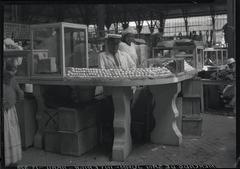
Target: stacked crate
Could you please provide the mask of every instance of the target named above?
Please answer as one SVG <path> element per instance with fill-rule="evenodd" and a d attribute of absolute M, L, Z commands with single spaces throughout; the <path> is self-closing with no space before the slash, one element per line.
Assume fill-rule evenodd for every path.
<path fill-rule="evenodd" d="M 202 102 L 201 104 L 202 90 L 201 80 L 196 80 L 193 79 L 185 81 L 182 84 L 182 110 L 183 111 L 182 118 L 182 132 L 184 136 L 201 136 L 202 132 L 202 118 L 201 111 L 202 113 L 201 107 Z"/>
<path fill-rule="evenodd" d="M 45 130 L 44 140 L 45 150 L 47 151 L 69 155 L 79 156 L 86 152 L 90 150 L 97 145 L 97 136 L 96 115 L 94 107 L 89 106 L 80 109 L 68 108 L 58 108 L 58 124 L 59 122 L 58 130 L 54 131 L 55 130 Z"/>

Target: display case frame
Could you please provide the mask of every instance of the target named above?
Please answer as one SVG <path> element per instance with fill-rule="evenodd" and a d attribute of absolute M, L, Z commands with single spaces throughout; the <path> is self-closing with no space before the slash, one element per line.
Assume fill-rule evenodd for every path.
<path fill-rule="evenodd" d="M 65 28 L 80 29 L 84 30 L 85 36 L 85 46 L 86 68 L 90 67 L 89 66 L 88 55 L 88 33 L 87 26 L 82 24 L 69 23 L 65 22 L 61 22 L 57 23 L 53 23 L 30 25 L 31 39 L 32 58 L 31 63 L 31 78 L 33 79 L 60 80 L 66 77 L 65 57 L 65 39 L 64 32 Z M 59 59 L 60 73 L 58 74 L 37 74 L 34 72 L 33 53 L 39 50 L 34 50 L 33 33 L 34 31 L 43 29 L 44 28 L 59 28 L 60 34 L 60 46 Z"/>
<path fill-rule="evenodd" d="M 205 64 L 206 60 L 205 56 L 207 53 L 208 52 L 214 52 L 216 57 L 216 62 L 217 64 L 213 66 L 218 66 L 225 65 L 228 58 L 228 49 L 226 48 L 205 48 L 203 51 L 203 62 L 204 66 L 210 66 Z M 224 52 L 226 53 L 225 58 L 224 57 Z M 220 58 L 219 56 L 220 53 Z"/>
<path fill-rule="evenodd" d="M 165 46 L 154 47 L 152 50 L 152 57 L 154 58 L 158 58 L 156 57 L 155 56 L 156 50 L 171 50 L 171 57 L 160 57 L 163 58 L 167 58 L 178 59 L 183 58 L 186 60 L 187 58 L 191 58 L 192 60 L 192 66 L 199 70 L 201 70 L 202 69 L 204 65 L 203 58 L 204 54 L 203 56 L 204 45 L 200 42 L 202 41 L 191 41 L 192 45 L 186 46 L 176 46 L 176 41 L 173 41 L 175 42 L 170 45 L 172 46 L 163 47 Z M 192 52 L 190 53 L 182 54 L 178 54 L 179 52 L 179 50 L 184 51 L 184 50 L 188 50 Z M 198 54 L 198 50 L 200 50 L 200 55 Z"/>
<path fill-rule="evenodd" d="M 174 55 L 173 51 L 173 47 L 153 47 L 152 52 L 152 57 L 155 58 L 172 58 Z M 163 54 L 165 49 L 166 50 L 167 50 L 171 52 L 171 57 L 165 57 Z M 160 52 L 156 52 L 158 51 L 162 51 L 161 54 L 162 52 L 162 57 L 157 56 L 156 54 Z"/>

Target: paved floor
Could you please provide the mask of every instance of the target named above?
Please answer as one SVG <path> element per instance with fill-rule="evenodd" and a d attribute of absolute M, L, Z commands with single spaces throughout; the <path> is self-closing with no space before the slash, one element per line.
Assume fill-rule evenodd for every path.
<path fill-rule="evenodd" d="M 110 160 L 111 150 L 103 147 L 97 147 L 93 150 L 79 157 L 65 156 L 57 154 L 45 152 L 42 150 L 31 148 L 23 152 L 23 158 L 19 165 L 51 166 L 59 165 L 63 166 L 70 165 L 76 165 L 80 166 L 85 165 L 145 165 L 156 164 L 163 165 L 172 164 L 197 165 L 197 164 L 201 165 L 205 164 L 214 165 L 218 168 L 234 167 L 235 163 L 236 145 L 236 125 L 235 118 L 236 117 L 210 114 L 203 114 L 203 135 L 197 138 L 189 137 L 184 137 L 181 146 L 167 146 L 152 144 L 151 143 L 139 145 L 134 145 L 133 150 L 125 162 L 115 162 Z"/>

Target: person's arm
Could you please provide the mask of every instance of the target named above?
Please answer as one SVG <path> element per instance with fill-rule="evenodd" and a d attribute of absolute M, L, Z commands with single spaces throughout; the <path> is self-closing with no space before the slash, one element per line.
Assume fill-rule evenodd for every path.
<path fill-rule="evenodd" d="M 20 101 L 24 100 L 24 92 L 23 92 L 15 78 L 13 78 L 13 86 L 16 92 L 17 96 L 16 100 L 17 98 L 17 102 Z"/>

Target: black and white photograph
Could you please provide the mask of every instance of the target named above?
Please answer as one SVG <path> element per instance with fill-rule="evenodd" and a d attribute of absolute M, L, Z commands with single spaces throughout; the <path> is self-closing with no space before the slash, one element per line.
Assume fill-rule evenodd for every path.
<path fill-rule="evenodd" d="M 1 78 L 1 148 L 0 160 L 2 168 L 15 167 L 24 168 L 36 166 L 51 167 L 82 167 L 86 169 L 94 167 L 118 168 L 141 167 L 152 169 L 157 168 L 240 168 L 240 160 L 237 141 L 237 127 L 236 84 L 237 46 L 237 16 L 239 4 L 238 0 L 163 0 L 149 3 L 141 1 L 137 2 L 93 1 L 86 2 L 76 1 L 43 1 L 3 1 L 2 6 L 2 11 Z"/>

